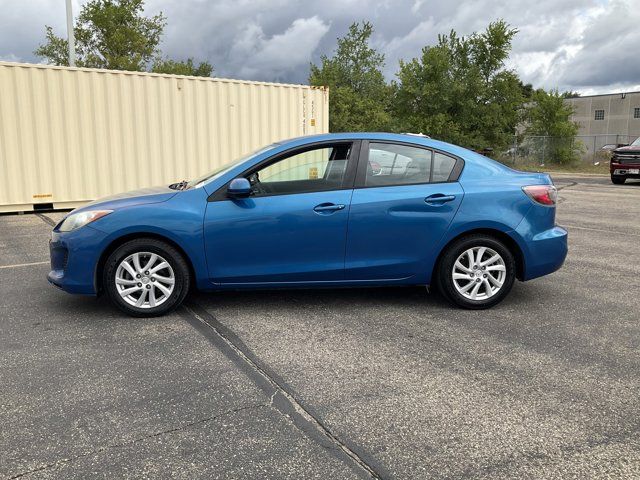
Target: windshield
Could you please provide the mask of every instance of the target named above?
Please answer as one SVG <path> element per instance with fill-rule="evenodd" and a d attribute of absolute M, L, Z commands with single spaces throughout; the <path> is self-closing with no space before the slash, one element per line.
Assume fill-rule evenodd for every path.
<path fill-rule="evenodd" d="M 635 146 L 640 146 L 640 137 L 639 137 L 630 145 Z"/>
<path fill-rule="evenodd" d="M 275 143 L 257 150 L 251 153 L 221 166 L 200 177 L 188 182 L 188 187 L 198 187 L 222 175 L 232 168 L 239 164 L 265 152 L 274 148 L 279 144 L 275 144 Z"/>

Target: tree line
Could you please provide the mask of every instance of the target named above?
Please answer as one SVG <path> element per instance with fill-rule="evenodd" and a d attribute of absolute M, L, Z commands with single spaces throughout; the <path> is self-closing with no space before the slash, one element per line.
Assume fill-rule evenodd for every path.
<path fill-rule="evenodd" d="M 423 133 L 435 138 L 478 150 L 508 148 L 517 134 L 572 138 L 577 134 L 578 126 L 571 121 L 572 109 L 564 102 L 564 98 L 578 96 L 575 92 L 560 93 L 556 90 L 535 89 L 521 81 L 516 72 L 505 67 L 517 31 L 501 19 L 489 24 L 483 32 L 460 37 L 455 31 L 438 36 L 437 44 L 425 46 L 418 57 L 400 62 L 394 81 L 387 82 L 383 74 L 385 63 L 384 55 L 371 46 L 373 27 L 370 22 L 353 23 L 344 37 L 338 38 L 337 47 L 332 56 L 322 56 L 318 65 L 311 64 L 309 83 L 316 86 L 330 86 L 330 131 L 383 131 Z M 547 154 L 559 163 L 571 162 L 579 151 L 578 143 L 563 143 Z"/>
<path fill-rule="evenodd" d="M 575 92 L 544 91 L 522 82 L 516 72 L 505 67 L 517 31 L 501 19 L 489 24 L 484 31 L 461 37 L 454 31 L 438 36 L 437 44 L 425 46 L 416 58 L 400 61 L 394 80 L 389 82 L 384 77 L 385 57 L 370 44 L 374 28 L 370 22 L 353 23 L 344 37 L 337 38 L 337 47 L 331 56 L 323 55 L 318 64 L 310 64 L 309 84 L 316 86 L 327 86 L 330 90 L 330 132 L 378 131 L 423 133 L 429 136 L 477 150 L 505 150 L 511 145 L 515 134 L 539 135 L 567 138 L 576 136 L 578 128 L 570 119 L 572 111 L 563 98 L 577 96 Z M 197 62 L 192 58 L 177 60 L 164 56 L 159 47 L 167 20 L 162 13 L 148 17 L 144 15 L 144 0 L 91 0 L 83 6 L 74 26 L 77 65 L 83 67 L 141 71 L 197 76 L 212 76 L 214 67 L 207 62 Z M 46 41 L 35 50 L 35 54 L 55 65 L 68 65 L 68 44 L 66 39 L 55 34 L 50 26 L 45 26 Z M 563 142 L 547 155 L 558 162 L 570 162 L 578 152 L 578 142 Z"/>

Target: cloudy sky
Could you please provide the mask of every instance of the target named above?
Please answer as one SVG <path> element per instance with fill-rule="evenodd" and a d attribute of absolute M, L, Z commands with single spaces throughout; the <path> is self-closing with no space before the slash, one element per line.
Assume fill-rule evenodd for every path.
<path fill-rule="evenodd" d="M 162 46 L 163 52 L 173 58 L 194 57 L 198 60 L 207 60 L 214 65 L 216 76 L 298 83 L 306 83 L 309 62 L 318 60 L 320 54 L 333 52 L 337 36 L 342 36 L 351 22 L 365 19 L 373 23 L 376 29 L 373 42 L 386 56 L 386 76 L 392 79 L 400 58 L 409 59 L 418 55 L 422 47 L 434 43 L 438 34 L 454 29 L 461 35 L 484 29 L 491 20 L 503 18 L 518 30 L 509 66 L 517 71 L 523 80 L 537 87 L 569 89 L 586 94 L 640 89 L 640 0 L 330 0 L 314 1 L 292 0 L 147 0 L 147 13 L 163 12 L 169 19 Z M 52 25 L 58 34 L 65 35 L 65 0 L 0 0 L 0 60 L 37 62 L 32 52 L 44 36 L 44 24 Z M 78 14 L 83 0 L 74 0 L 74 13 Z"/>

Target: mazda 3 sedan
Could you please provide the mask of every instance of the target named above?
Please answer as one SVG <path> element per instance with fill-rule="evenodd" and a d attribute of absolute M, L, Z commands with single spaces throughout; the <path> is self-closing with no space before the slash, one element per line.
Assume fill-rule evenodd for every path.
<path fill-rule="evenodd" d="M 554 272 L 562 265 L 567 253 L 567 231 L 555 225 L 556 190 L 547 174 L 518 172 L 469 150 L 422 136 L 376 133 L 313 135 L 275 143 L 194 180 L 112 196 L 72 211 L 53 229 L 50 247 L 52 268 L 47 280 L 69 293 L 92 295 L 105 293 L 118 308 L 133 316 L 157 316 L 178 307 L 192 287 L 205 291 L 264 288 L 412 285 L 435 286 L 452 304 L 471 309 L 489 308 L 505 298 L 516 279 L 524 281 Z"/>

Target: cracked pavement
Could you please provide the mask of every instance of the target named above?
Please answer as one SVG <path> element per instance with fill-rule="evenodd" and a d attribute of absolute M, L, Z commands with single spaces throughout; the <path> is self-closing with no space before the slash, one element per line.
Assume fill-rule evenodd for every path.
<path fill-rule="evenodd" d="M 640 182 L 615 187 L 604 177 L 555 175 L 560 197 L 557 221 L 570 231 L 570 254 L 563 269 L 548 277 L 516 285 L 507 301 L 490 311 L 470 312 L 454 309 L 418 288 L 250 292 L 191 295 L 187 308 L 160 319 L 135 319 L 122 316 L 103 299 L 75 297 L 51 288 L 45 281 L 49 224 L 37 215 L 0 216 L 0 478 L 369 478 L 640 478 L 640 316 L 636 250 L 640 243 Z M 57 221 L 60 212 L 45 215 Z"/>

